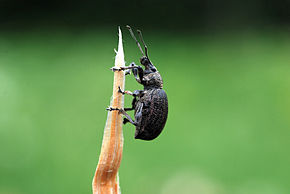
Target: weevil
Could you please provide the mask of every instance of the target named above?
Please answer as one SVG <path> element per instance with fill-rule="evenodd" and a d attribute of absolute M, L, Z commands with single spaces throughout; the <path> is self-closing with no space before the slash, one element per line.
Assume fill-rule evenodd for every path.
<path fill-rule="evenodd" d="M 137 66 L 133 61 L 129 66 L 116 69 L 112 68 L 113 71 L 118 71 L 122 70 L 129 71 L 131 70 L 137 82 L 143 85 L 144 89 L 142 90 L 135 90 L 134 92 L 126 91 L 122 91 L 119 86 L 119 92 L 123 94 L 128 94 L 133 96 L 132 107 L 130 108 L 119 109 L 110 107 L 108 110 L 117 110 L 125 116 L 123 123 L 125 124 L 128 122 L 136 126 L 135 139 L 152 140 L 159 136 L 163 129 L 167 120 L 168 112 L 168 101 L 167 96 L 163 88 L 163 81 L 161 76 L 156 67 L 153 65 L 148 56 L 148 49 L 143 39 L 141 31 L 137 30 L 140 39 L 145 49 L 145 55 L 140 44 L 136 38 L 130 26 L 127 27 L 132 37 L 135 41 L 143 56 L 140 59 L 140 63 L 144 66 L 144 70 L 141 66 Z M 134 115 L 135 119 L 134 121 L 127 112 L 133 110 L 135 111 Z"/>

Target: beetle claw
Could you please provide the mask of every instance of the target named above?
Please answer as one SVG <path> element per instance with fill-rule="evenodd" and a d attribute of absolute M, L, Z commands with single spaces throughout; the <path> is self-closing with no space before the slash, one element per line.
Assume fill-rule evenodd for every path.
<path fill-rule="evenodd" d="M 125 75 L 130 75 L 131 73 L 130 68 L 129 70 L 126 66 L 124 67 L 113 67 L 109 69 L 113 71 L 113 72 L 120 71 L 124 71 L 125 73 Z"/>
<path fill-rule="evenodd" d="M 124 114 L 122 115 L 126 114 L 125 110 L 123 108 L 119 108 L 121 109 L 118 109 L 120 114 Z"/>
<path fill-rule="evenodd" d="M 123 94 L 124 96 L 125 92 L 123 91 L 122 91 L 120 86 L 118 86 L 118 92 Z"/>
<path fill-rule="evenodd" d="M 108 107 L 108 108 L 105 109 L 109 111 L 118 110 L 119 111 L 121 109 L 117 108 Z"/>
<path fill-rule="evenodd" d="M 117 67 L 113 67 L 109 69 L 113 71 L 114 72 L 123 70 L 121 68 Z"/>

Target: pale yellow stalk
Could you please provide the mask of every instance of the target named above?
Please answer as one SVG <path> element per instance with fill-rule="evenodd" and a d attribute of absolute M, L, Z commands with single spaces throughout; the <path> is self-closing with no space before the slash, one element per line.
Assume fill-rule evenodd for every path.
<path fill-rule="evenodd" d="M 93 187 L 93 194 L 121 194 L 119 183 L 118 175 L 118 171 L 120 164 L 122 156 L 123 146 L 123 133 L 122 129 L 123 123 L 122 115 L 117 111 L 108 111 L 107 121 L 105 126 L 101 152 L 92 185 Z M 124 108 L 124 96 L 118 92 L 118 86 L 120 86 L 122 90 L 124 90 L 125 80 L 125 76 L 123 71 L 114 71 L 113 97 L 110 106 L 114 108 Z M 121 31 L 119 27 L 119 38 L 118 51 L 116 52 L 115 63 L 115 68 L 126 66 L 125 65 L 123 47 Z"/>

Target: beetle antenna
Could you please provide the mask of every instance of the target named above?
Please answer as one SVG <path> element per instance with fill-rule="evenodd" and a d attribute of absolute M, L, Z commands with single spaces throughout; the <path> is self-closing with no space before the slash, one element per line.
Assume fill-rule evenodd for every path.
<path fill-rule="evenodd" d="M 147 58 L 149 59 L 148 54 L 148 49 L 143 38 L 142 33 L 140 30 L 137 30 L 139 37 L 141 41 L 142 42 L 145 49 L 145 53 Z"/>
<path fill-rule="evenodd" d="M 136 43 L 140 50 L 143 55 L 144 56 L 145 56 L 143 51 L 140 45 L 140 44 L 136 38 L 130 26 L 129 25 L 125 26 L 127 27 L 132 37 L 136 42 Z M 145 47 L 145 52 L 147 50 Z"/>

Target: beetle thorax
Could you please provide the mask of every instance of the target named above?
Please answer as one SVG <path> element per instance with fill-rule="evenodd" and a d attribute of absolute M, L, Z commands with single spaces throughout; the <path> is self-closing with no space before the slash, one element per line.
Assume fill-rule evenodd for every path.
<path fill-rule="evenodd" d="M 142 81 L 142 83 L 144 87 L 144 89 L 159 88 L 163 88 L 163 81 L 161 76 L 158 71 L 150 73 L 144 75 Z"/>

